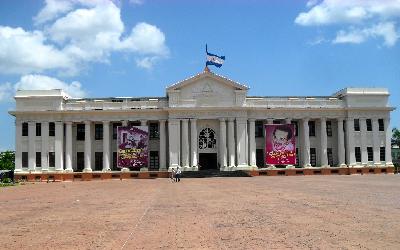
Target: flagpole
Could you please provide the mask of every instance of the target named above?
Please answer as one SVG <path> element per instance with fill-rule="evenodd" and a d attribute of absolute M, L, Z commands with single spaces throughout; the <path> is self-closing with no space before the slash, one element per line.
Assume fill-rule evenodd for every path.
<path fill-rule="evenodd" d="M 204 72 L 210 72 L 210 70 L 207 65 L 207 60 L 206 60 L 205 67 L 203 71 Z M 206 58 L 207 58 L 208 51 L 207 44 L 206 42 Z"/>

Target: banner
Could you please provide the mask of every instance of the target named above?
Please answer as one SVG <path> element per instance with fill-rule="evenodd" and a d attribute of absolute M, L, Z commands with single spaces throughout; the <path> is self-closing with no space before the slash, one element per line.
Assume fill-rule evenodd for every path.
<path fill-rule="evenodd" d="M 296 165 L 296 150 L 295 141 L 294 124 L 266 124 L 265 127 L 266 136 L 265 139 L 265 160 L 266 164 L 273 165 Z"/>
<path fill-rule="evenodd" d="M 147 126 L 129 126 L 125 127 L 119 126 L 117 129 L 117 144 L 118 148 L 117 157 L 117 166 L 120 168 L 139 168 L 148 165 L 148 147 L 149 135 Z"/>

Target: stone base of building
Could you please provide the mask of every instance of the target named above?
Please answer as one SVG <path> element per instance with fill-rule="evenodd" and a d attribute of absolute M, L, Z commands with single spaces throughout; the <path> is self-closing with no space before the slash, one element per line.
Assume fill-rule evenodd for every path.
<path fill-rule="evenodd" d="M 170 174 L 167 169 L 162 171 L 121 171 L 99 172 L 95 171 L 91 172 L 62 172 L 64 173 L 56 172 L 15 172 L 15 181 L 42 182 L 80 181 L 103 180 L 115 180 L 138 179 L 168 178 Z M 241 171 L 245 171 L 251 176 L 292 176 L 315 175 L 353 175 L 357 174 L 361 175 L 366 174 L 394 174 L 394 167 L 388 167 L 384 166 L 378 167 L 359 167 L 347 168 L 337 167 L 315 168 L 317 167 L 309 168 L 285 168 L 263 169 L 257 169 L 250 166 L 245 169 L 240 169 Z M 228 167 L 223 171 L 232 171 L 239 170 L 237 167 Z"/>

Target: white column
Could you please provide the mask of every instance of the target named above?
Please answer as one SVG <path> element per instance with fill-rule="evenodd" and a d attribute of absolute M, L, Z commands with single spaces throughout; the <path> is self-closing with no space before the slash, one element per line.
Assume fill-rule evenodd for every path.
<path fill-rule="evenodd" d="M 391 119 L 387 118 L 384 120 L 385 132 L 385 156 L 386 166 L 393 167 L 391 151 L 391 142 L 392 132 L 389 125 L 390 125 L 390 120 Z"/>
<path fill-rule="evenodd" d="M 35 171 L 36 165 L 36 141 L 35 143 L 36 135 L 36 123 L 34 122 L 28 122 L 28 165 L 29 171 Z"/>
<path fill-rule="evenodd" d="M 267 120 L 267 124 L 273 124 L 273 120 L 275 119 L 269 118 Z M 264 141 L 265 143 L 266 137 L 266 132 L 264 127 L 263 129 Z M 275 165 L 271 164 L 268 164 L 267 167 L 270 168 L 275 168 Z M 265 155 L 264 156 L 264 160 L 265 162 L 266 155 Z M 265 148 L 264 150 L 265 152 Z M 265 153 L 264 151 L 264 155 Z"/>
<path fill-rule="evenodd" d="M 111 170 L 110 165 L 110 121 L 103 121 L 103 171 L 109 171 Z"/>
<path fill-rule="evenodd" d="M 247 167 L 246 152 L 246 126 L 247 120 L 243 118 L 237 118 L 236 121 L 236 130 L 237 146 L 236 150 L 237 156 L 237 161 L 238 167 Z"/>
<path fill-rule="evenodd" d="M 236 166 L 235 163 L 235 145 L 234 126 L 234 120 L 233 118 L 229 118 L 228 121 L 228 142 L 229 160 L 229 166 L 232 167 Z"/>
<path fill-rule="evenodd" d="M 63 132 L 64 132 L 63 122 L 58 121 L 58 122 L 55 123 L 55 170 L 58 171 L 62 171 L 64 170 L 63 161 L 63 154 L 64 156 L 63 147 L 63 140 L 64 136 Z"/>
<path fill-rule="evenodd" d="M 356 164 L 355 155 L 354 136 L 354 119 L 352 118 L 348 118 L 346 121 L 346 147 L 347 163 L 349 167 L 355 166 Z"/>
<path fill-rule="evenodd" d="M 374 118 L 373 120 L 372 118 L 372 125 L 373 143 L 373 155 L 374 165 L 380 165 L 380 145 L 379 132 L 379 128 L 378 119 Z"/>
<path fill-rule="evenodd" d="M 326 122 L 326 118 L 320 118 L 320 166 L 323 167 L 327 167 L 329 166 L 328 162 L 327 151 L 327 141 Z"/>
<path fill-rule="evenodd" d="M 285 124 L 291 124 L 291 119 L 290 118 L 286 118 L 285 120 Z M 291 164 L 290 164 L 285 167 L 287 168 L 291 168 L 295 167 Z M 295 137 L 295 130 L 292 136 Z M 294 151 L 296 150 L 295 148 Z"/>
<path fill-rule="evenodd" d="M 361 145 L 360 151 L 361 153 L 361 164 L 365 166 L 368 165 L 368 157 L 367 150 L 366 133 L 367 129 L 366 124 L 366 119 L 364 118 L 360 118 L 359 121 L 360 127 Z"/>
<path fill-rule="evenodd" d="M 197 124 L 197 119 L 190 119 L 191 129 L 191 167 L 193 168 L 197 168 L 198 164 L 198 157 L 197 155 L 198 153 L 197 148 L 198 150 L 198 145 Z"/>
<path fill-rule="evenodd" d="M 249 119 L 249 165 L 253 167 L 253 168 L 257 168 L 256 163 L 256 151 L 255 132 L 255 119 Z"/>
<path fill-rule="evenodd" d="M 160 120 L 159 123 L 160 142 L 159 161 L 160 159 L 160 169 L 165 170 L 166 168 L 166 143 L 165 124 L 166 120 Z"/>
<path fill-rule="evenodd" d="M 128 121 L 127 120 L 123 120 L 122 122 L 122 126 L 128 126 Z"/>
<path fill-rule="evenodd" d="M 338 118 L 338 164 L 340 167 L 344 167 L 346 166 L 345 161 L 345 148 L 344 139 L 343 122 L 344 118 Z"/>
<path fill-rule="evenodd" d="M 84 154 L 84 172 L 90 172 L 92 171 L 91 162 L 91 143 L 92 145 L 91 138 L 91 122 L 89 121 L 85 121 L 85 131 Z"/>
<path fill-rule="evenodd" d="M 41 157 L 42 171 L 48 171 L 49 169 L 48 160 L 49 136 L 49 122 L 42 122 L 41 129 L 42 129 L 41 138 Z"/>
<path fill-rule="evenodd" d="M 22 130 L 22 124 L 20 120 L 16 119 L 15 122 L 15 172 L 21 172 L 22 170 L 22 152 L 21 148 Z"/>
<path fill-rule="evenodd" d="M 309 123 L 308 125 L 309 120 L 308 118 L 304 118 L 303 120 L 302 118 L 302 131 L 303 147 L 302 149 L 303 167 L 311 167 L 310 160 L 310 149 L 309 130 Z"/>
<path fill-rule="evenodd" d="M 141 120 L 140 123 L 141 121 L 141 126 L 146 126 L 147 124 L 147 120 Z"/>
<path fill-rule="evenodd" d="M 170 164 L 169 162 L 169 167 L 175 168 L 179 166 L 179 152 L 180 146 L 179 148 L 180 138 L 180 121 L 176 119 L 169 119 L 168 122 L 169 142 L 169 158 Z"/>
<path fill-rule="evenodd" d="M 220 118 L 222 119 L 219 119 L 220 124 L 219 139 L 219 160 L 220 168 L 221 170 L 227 167 L 227 159 L 226 136 L 226 122 L 225 118 Z"/>
<path fill-rule="evenodd" d="M 66 142 L 65 155 L 65 166 L 66 172 L 73 172 L 72 163 L 72 151 L 73 153 L 72 146 L 72 122 L 66 122 L 66 134 L 65 138 Z"/>
<path fill-rule="evenodd" d="M 181 142 L 182 148 L 182 167 L 187 168 L 189 168 L 189 143 L 188 124 L 188 119 L 182 119 L 182 144 Z"/>

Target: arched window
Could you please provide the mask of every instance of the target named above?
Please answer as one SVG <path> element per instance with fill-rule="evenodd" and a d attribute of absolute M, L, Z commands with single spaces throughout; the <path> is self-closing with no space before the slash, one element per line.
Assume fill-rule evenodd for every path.
<path fill-rule="evenodd" d="M 206 128 L 202 130 L 199 135 L 199 149 L 215 148 L 216 144 L 215 132 L 213 129 L 209 128 Z"/>

